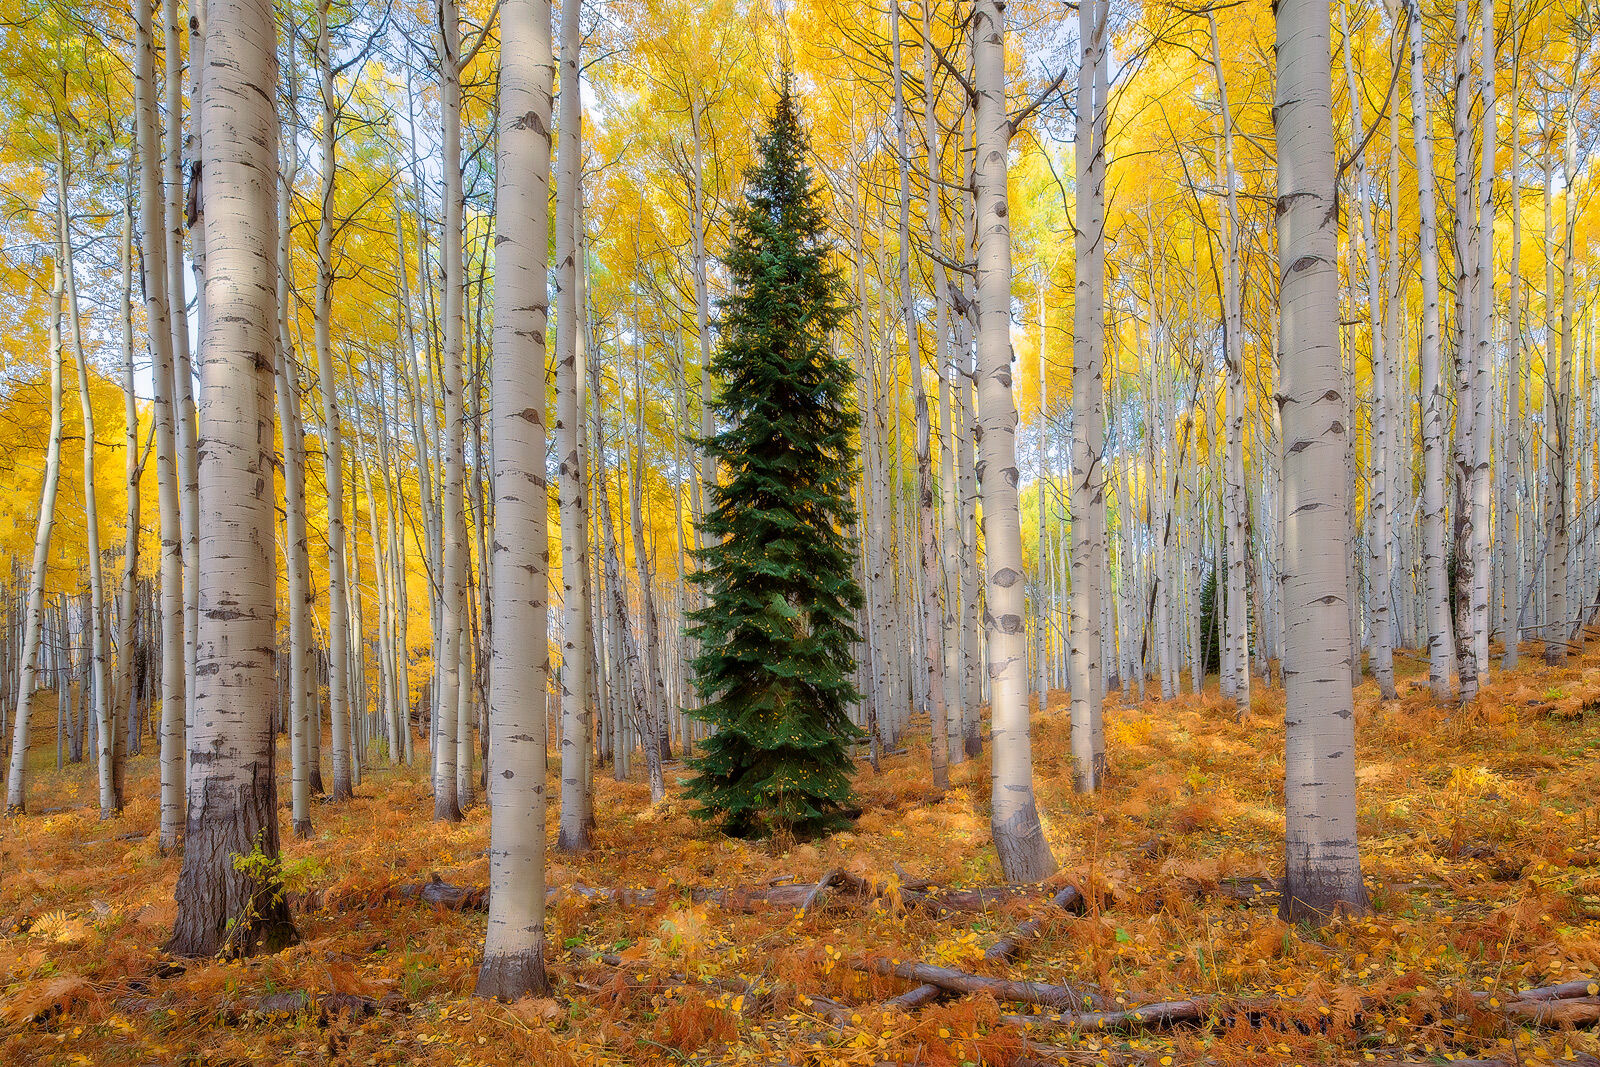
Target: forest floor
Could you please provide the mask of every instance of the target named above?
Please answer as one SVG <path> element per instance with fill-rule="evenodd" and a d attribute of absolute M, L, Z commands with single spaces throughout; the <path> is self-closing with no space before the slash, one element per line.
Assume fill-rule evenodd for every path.
<path fill-rule="evenodd" d="M 1472 711 L 1434 708 L 1415 658 L 1403 659 L 1402 699 L 1379 707 L 1370 682 L 1358 690 L 1360 832 L 1374 914 L 1311 933 L 1276 918 L 1271 879 L 1282 873 L 1282 690 L 1259 688 L 1245 723 L 1216 695 L 1106 704 L 1110 781 L 1098 797 L 1071 793 L 1066 701 L 1057 693 L 1033 725 L 1039 805 L 1061 872 L 1050 884 L 1007 895 L 940 892 L 1002 881 L 988 833 L 988 758 L 953 767 L 954 788 L 939 801 L 929 796 L 925 740 L 857 779 L 863 813 L 851 831 L 783 848 L 728 839 L 696 821 L 676 788 L 653 809 L 644 783 L 598 776 L 598 848 L 583 856 L 550 855 L 552 999 L 495 1004 L 471 997 L 485 922 L 478 893 L 446 906 L 417 894 L 433 875 L 462 888 L 486 883 L 487 810 L 478 805 L 460 825 L 432 823 L 427 781 L 419 770 L 370 773 L 351 804 L 315 806 L 312 840 L 284 839 L 301 944 L 273 956 L 237 964 L 165 957 L 179 860 L 155 847 L 155 766 L 148 752 L 130 767 L 130 808 L 118 822 L 99 823 L 89 767 L 42 767 L 32 786 L 35 807 L 61 807 L 0 824 L 0 1064 L 926 1064 L 1059 1064 L 1592 1063 L 1600 1042 L 1600 830 L 1600 653 L 1556 671 L 1528 655 L 1521 670 L 1497 676 Z M 858 969 L 872 959 L 1060 985 L 1109 1009 L 1183 1000 L 1165 1028 L 1125 1017 L 1070 1017 L 1085 1006 L 1029 986 L 1044 1007 L 981 994 L 937 1000 L 908 1013 L 881 1004 L 917 983 Z M 1037 928 L 1007 963 L 983 959 L 986 950 L 1029 918 Z M 1081 914 L 1051 905 L 1051 894 L 1070 884 L 1082 891 Z M 1557 1000 L 1529 1002 L 1518 991 L 1576 980 Z M 581 887 L 657 887 L 656 894 L 586 894 Z M 802 910 L 805 889 L 764 887 L 831 883 Z M 733 887 L 734 893 L 697 901 L 692 887 Z"/>

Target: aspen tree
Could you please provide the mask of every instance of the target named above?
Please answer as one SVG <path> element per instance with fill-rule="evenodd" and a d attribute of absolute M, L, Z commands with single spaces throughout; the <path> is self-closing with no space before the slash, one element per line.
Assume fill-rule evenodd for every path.
<path fill-rule="evenodd" d="M 248 955 L 277 949 L 296 938 L 276 869 L 279 852 L 274 747 L 276 581 L 271 366 L 259 358 L 277 345 L 276 226 L 278 150 L 276 23 L 270 0 L 211 0 L 205 40 L 206 78 L 197 113 L 207 187 L 204 323 L 200 417 L 206 448 L 200 470 L 199 594 L 201 611 L 184 857 L 176 891 L 178 913 L 169 951 L 183 956 Z M 260 861 L 236 862 L 233 857 L 260 857 Z"/>
<path fill-rule="evenodd" d="M 991 830 L 1003 872 L 1009 882 L 1037 882 L 1054 872 L 1057 866 L 1043 832 L 1033 791 L 1023 590 L 1023 570 L 1015 443 L 1017 415 L 1013 393 L 1010 338 L 1011 235 L 1007 201 L 1007 157 L 1011 125 L 1006 112 L 1003 5 L 996 0 L 976 0 L 972 14 L 976 110 L 976 188 L 978 316 L 978 415 L 981 426 L 979 476 L 983 486 L 987 597 L 984 625 L 989 647 L 993 745 Z"/>
<path fill-rule="evenodd" d="M 1388 359 L 1380 312 L 1379 253 L 1365 153 L 1355 156 L 1355 180 L 1365 275 L 1373 397 L 1371 423 L 1370 456 L 1371 476 L 1367 484 L 1370 527 L 1367 532 L 1369 555 L 1368 592 L 1371 614 L 1371 668 L 1382 698 L 1388 701 L 1397 697 L 1394 675 L 1389 575 L 1392 568 L 1392 536 L 1387 496 L 1388 470 Z M 1348 29 L 1347 2 L 1341 0 L 1340 21 L 1353 131 L 1365 130 Z"/>
<path fill-rule="evenodd" d="M 1444 701 L 1454 697 L 1451 676 L 1453 653 L 1446 566 L 1444 509 L 1445 479 L 1444 457 L 1445 405 L 1441 369 L 1437 235 L 1435 215 L 1432 144 L 1425 88 L 1425 65 L 1419 0 L 1407 0 L 1413 137 L 1418 178 L 1419 230 L 1419 255 L 1423 304 L 1419 349 L 1423 458 L 1422 485 L 1422 556 L 1430 669 L 1430 685 L 1434 699 Z"/>
<path fill-rule="evenodd" d="M 436 670 L 434 777 L 434 819 L 454 822 L 462 817 L 458 796 L 458 715 L 463 711 L 460 700 L 461 674 L 468 657 L 461 640 L 466 608 L 467 580 L 464 480 L 465 476 L 463 392 L 464 268 L 462 242 L 464 203 L 461 168 L 459 11 L 456 0 L 438 0 L 438 26 L 434 29 L 442 120 L 444 215 L 442 231 L 443 309 L 441 328 L 444 449 L 440 528 L 441 538 L 440 611 L 437 618 L 439 660 Z"/>
<path fill-rule="evenodd" d="M 349 702 L 350 642 L 349 592 L 346 574 L 346 531 L 343 480 L 344 452 L 340 408 L 332 353 L 331 328 L 334 295 L 333 218 L 338 146 L 336 132 L 339 104 L 334 78 L 329 0 L 318 0 L 316 7 L 317 33 L 315 49 L 319 104 L 319 211 L 315 245 L 316 265 L 314 335 L 321 404 L 328 553 L 328 694 L 332 736 L 333 800 L 346 800 L 352 796 L 353 777 Z"/>
<path fill-rule="evenodd" d="M 1356 837 L 1354 723 L 1348 607 L 1348 553 L 1342 512 L 1350 506 L 1345 481 L 1325 474 L 1340 465 L 1349 432 L 1339 355 L 1336 184 L 1332 109 L 1330 0 L 1281 0 L 1276 9 L 1277 76 L 1273 116 L 1277 148 L 1282 375 L 1277 399 L 1282 415 L 1286 535 L 1283 573 L 1289 649 L 1284 665 L 1286 700 L 1286 843 L 1285 916 L 1292 921 L 1320 922 L 1340 911 L 1365 912 L 1367 904 Z"/>
<path fill-rule="evenodd" d="M 476 994 L 505 999 L 549 994 L 544 964 L 544 874 L 546 807 L 547 591 L 545 357 L 547 316 L 548 196 L 554 68 L 548 0 L 508 0 L 500 9 L 502 43 L 498 122 L 493 389 L 495 503 L 491 593 L 495 629 L 489 649 L 491 761 L 490 914 Z"/>
<path fill-rule="evenodd" d="M 932 728 L 931 763 L 933 785 L 938 791 L 949 788 L 948 755 L 948 718 L 944 680 L 944 658 L 939 600 L 940 562 L 931 451 L 931 421 L 928 398 L 923 379 L 922 355 L 911 282 L 910 253 L 910 164 L 906 124 L 900 30 L 901 11 L 898 0 L 891 0 L 889 16 L 891 22 L 893 103 L 898 181 L 899 235 L 898 274 L 903 328 L 910 371 L 910 383 L 915 413 L 918 510 L 913 528 L 918 530 L 917 549 L 923 582 L 919 607 L 924 648 L 921 667 L 925 680 Z"/>
<path fill-rule="evenodd" d="M 1077 178 L 1076 255 L 1071 513 L 1073 523 L 1070 640 L 1071 737 L 1074 785 L 1078 792 L 1095 792 L 1104 769 L 1103 751 L 1096 748 L 1102 712 L 1103 631 L 1102 601 L 1109 585 L 1106 575 L 1103 363 L 1103 327 L 1104 155 L 1100 134 L 1105 100 L 1096 93 L 1109 9 L 1104 0 L 1088 0 L 1080 10 L 1080 57 L 1074 154 Z"/>
<path fill-rule="evenodd" d="M 59 250 L 52 269 L 51 316 L 46 349 L 50 361 L 49 382 L 50 427 L 24 618 L 8 780 L 6 814 L 23 814 L 26 810 L 26 768 L 33 697 L 37 682 L 45 612 L 45 583 L 60 480 L 60 462 L 63 427 L 63 404 L 61 319 L 65 279 Z"/>
<path fill-rule="evenodd" d="M 579 0 L 562 0 L 560 22 L 560 84 L 554 249 L 555 256 L 557 417 L 555 430 L 559 463 L 564 623 L 562 641 L 561 688 L 561 808 L 557 849 L 582 852 L 590 847 L 585 771 L 592 731 L 589 716 L 589 609 L 586 548 L 587 510 L 584 463 L 580 453 L 586 375 L 579 365 L 579 335 L 577 291 L 577 198 L 581 179 L 582 117 L 580 72 L 581 36 Z"/>

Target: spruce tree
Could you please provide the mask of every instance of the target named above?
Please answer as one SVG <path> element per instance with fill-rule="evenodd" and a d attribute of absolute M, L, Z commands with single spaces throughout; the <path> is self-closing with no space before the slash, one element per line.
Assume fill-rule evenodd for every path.
<path fill-rule="evenodd" d="M 722 471 L 701 527 L 708 535 L 692 579 L 706 592 L 707 605 L 692 614 L 690 632 L 701 648 L 693 664 L 701 705 L 693 714 L 716 729 L 695 759 L 689 793 L 702 804 L 697 813 L 739 836 L 814 835 L 844 823 L 852 804 L 850 743 L 863 735 L 846 711 L 859 697 L 854 684 L 854 616 L 861 603 L 853 548 L 856 414 L 853 369 L 833 353 L 831 337 L 847 310 L 807 157 L 808 145 L 787 84 L 759 142 L 759 159 L 746 177 L 745 202 L 735 209 L 730 246 L 724 258 L 731 290 L 719 307 L 719 343 L 710 368 L 721 388 L 714 406 L 722 431 L 700 442 Z"/>

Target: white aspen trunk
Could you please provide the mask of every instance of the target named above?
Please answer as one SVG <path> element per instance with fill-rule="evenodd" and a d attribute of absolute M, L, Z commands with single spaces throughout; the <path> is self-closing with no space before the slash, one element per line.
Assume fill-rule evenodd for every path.
<path fill-rule="evenodd" d="M 172 336 L 174 428 L 182 532 L 183 588 L 183 649 L 186 693 L 194 691 L 198 608 L 197 445 L 186 287 L 183 276 L 184 223 L 183 144 L 183 68 L 182 43 L 186 32 L 175 0 L 163 0 L 163 16 L 166 28 L 166 152 L 164 157 L 166 294 L 170 309 L 168 321 Z M 203 62 L 203 40 L 194 37 L 190 60 L 192 69 L 199 70 Z M 195 260 L 197 272 L 203 258 L 203 240 L 196 242 Z M 186 704 L 186 724 L 192 720 L 192 707 Z M 197 93 L 191 100 L 191 108 L 198 108 Z M 194 178 L 198 203 L 199 171 Z M 204 20 L 203 9 L 194 13 L 197 20 Z M 190 115 L 198 140 L 198 122 Z"/>
<path fill-rule="evenodd" d="M 13 734 L 7 789 L 6 814 L 26 813 L 26 768 L 31 712 L 44 626 L 44 589 L 60 479 L 60 462 L 63 427 L 63 403 L 61 318 L 64 283 L 63 265 L 58 254 L 53 270 L 50 325 L 48 335 L 50 426 L 23 627 L 16 709 L 12 724 Z"/>
<path fill-rule="evenodd" d="M 662 653 L 657 624 L 650 559 L 643 532 L 644 433 L 642 364 L 637 339 L 641 330 L 636 318 L 634 328 L 634 370 L 635 433 L 632 458 L 629 464 L 629 520 L 632 536 L 636 577 L 639 587 L 643 666 L 641 680 L 646 687 L 649 712 L 643 722 L 644 742 L 657 753 L 656 765 L 670 757 L 666 696 L 661 667 Z M 655 796 L 656 782 L 652 777 L 653 800 L 664 798 L 664 777 L 660 782 L 661 796 Z"/>
<path fill-rule="evenodd" d="M 311 836 L 310 799 L 311 707 L 314 695 L 309 679 L 309 621 L 306 616 L 310 598 L 309 556 L 306 534 L 303 443 L 298 433 L 298 378 L 294 351 L 289 283 L 293 277 L 291 219 L 293 188 L 299 172 L 297 140 L 293 136 L 284 138 L 287 159 L 281 162 L 282 174 L 278 189 L 278 341 L 275 352 L 275 397 L 282 438 L 285 521 L 284 555 L 289 615 L 288 707 L 291 763 L 291 816 L 293 833 L 302 840 Z M 286 39 L 289 127 L 295 127 L 294 102 L 297 97 L 295 34 Z"/>
<path fill-rule="evenodd" d="M 1047 422 L 1046 291 L 1049 278 L 1042 266 L 1038 273 L 1038 344 L 1037 363 L 1038 385 L 1035 415 L 1038 456 L 1037 483 L 1037 504 L 1034 601 L 1034 672 L 1038 711 L 1042 714 L 1046 707 L 1049 685 L 1046 671 L 1047 643 L 1046 575 L 1048 563 L 1048 551 L 1046 535 L 1046 496 L 1048 476 L 1047 453 Z"/>
<path fill-rule="evenodd" d="M 111 739 L 115 731 L 107 664 L 106 603 L 102 568 L 95 474 L 96 437 L 87 356 L 85 351 L 68 214 L 67 147 L 63 128 L 57 124 L 58 259 L 63 275 L 76 370 L 82 425 L 83 520 L 89 582 L 89 602 L 85 625 L 88 632 L 88 662 L 84 677 L 86 708 L 91 700 L 97 730 L 97 758 L 99 798 L 103 815 L 114 808 Z"/>
<path fill-rule="evenodd" d="M 207 257 L 200 417 L 206 448 L 200 470 L 199 635 L 184 857 L 176 891 L 178 915 L 169 951 L 183 956 L 247 955 L 276 950 L 296 938 L 282 890 L 271 876 L 228 862 L 231 856 L 258 854 L 275 863 L 279 852 L 273 732 L 276 609 L 275 510 L 271 367 L 259 357 L 277 345 L 276 228 L 278 121 L 276 111 L 276 21 L 267 0 L 212 0 L 207 24 L 205 81 L 198 111 L 207 188 Z"/>
<path fill-rule="evenodd" d="M 1276 10 L 1277 73 L 1274 120 L 1278 157 L 1278 222 L 1282 356 L 1279 395 L 1284 440 L 1286 537 L 1285 608 L 1289 626 L 1285 678 L 1286 918 L 1319 923 L 1336 912 L 1367 910 L 1356 835 L 1355 743 L 1348 610 L 1348 554 L 1343 513 L 1349 506 L 1347 482 L 1326 475 L 1342 463 L 1349 428 L 1339 352 L 1336 181 L 1332 115 L 1330 18 L 1328 0 L 1281 0 Z"/>
<path fill-rule="evenodd" d="M 1453 518 L 1455 651 L 1461 701 L 1470 703 L 1477 696 L 1479 662 L 1473 635 L 1473 592 L 1478 576 L 1473 485 L 1477 377 L 1473 366 L 1477 353 L 1473 292 L 1476 281 L 1476 255 L 1473 249 L 1473 233 L 1476 229 L 1471 160 L 1472 155 L 1470 65 L 1470 0 L 1456 0 L 1454 7 L 1453 127 L 1455 224 L 1453 229 L 1455 315 L 1452 323 L 1457 414 L 1453 439 L 1453 468 L 1454 514 Z"/>
<path fill-rule="evenodd" d="M 935 87 L 935 61 L 932 53 L 931 14 L 933 4 L 922 4 L 922 83 L 926 180 L 925 212 L 929 245 L 935 254 L 931 264 L 935 313 L 935 361 L 939 388 L 941 536 L 943 540 L 942 573 L 943 589 L 944 695 L 946 710 L 948 763 L 959 764 L 966 758 L 963 736 L 964 711 L 961 681 L 959 616 L 961 553 L 957 512 L 955 442 L 950 393 L 955 369 L 949 355 L 948 278 L 942 257 L 945 253 L 942 230 L 941 165 L 941 138 L 938 117 L 939 96 Z"/>
<path fill-rule="evenodd" d="M 159 613 L 162 627 L 160 745 L 159 847 L 165 852 L 176 846 L 183 828 L 185 691 L 183 560 L 174 421 L 173 346 L 167 285 L 165 211 L 156 113 L 155 26 L 160 25 L 163 42 L 166 35 L 164 23 L 156 23 L 151 4 L 142 0 L 134 6 L 137 43 L 134 85 L 140 183 L 140 233 L 148 340 L 152 360 L 158 505 L 161 547 Z"/>
<path fill-rule="evenodd" d="M 554 61 L 549 0 L 511 0 L 501 8 L 502 59 L 499 94 L 492 390 L 494 510 L 490 585 L 494 634 L 488 650 L 490 679 L 490 912 L 476 994 L 508 1000 L 550 994 L 544 959 L 548 643 L 547 638 L 547 453 L 545 417 L 548 219 Z"/>
<path fill-rule="evenodd" d="M 1371 647 L 1370 664 L 1382 700 L 1397 698 L 1394 676 L 1389 574 L 1392 570 L 1392 534 L 1387 502 L 1388 472 L 1388 440 L 1387 355 L 1380 308 L 1379 251 L 1373 216 L 1371 190 L 1364 152 L 1355 158 L 1355 181 L 1363 249 L 1373 397 L 1369 451 L 1370 476 L 1367 487 L 1370 526 L 1367 533 L 1370 562 L 1368 570 L 1368 599 L 1370 606 Z M 1340 23 L 1353 129 L 1358 137 L 1365 131 L 1358 83 L 1351 55 L 1346 1 L 1341 0 Z"/>
<path fill-rule="evenodd" d="M 1247 602 L 1246 598 L 1248 506 L 1244 481 L 1244 422 L 1243 333 L 1239 268 L 1239 222 L 1233 124 L 1214 11 L 1208 13 L 1213 65 L 1221 107 L 1226 215 L 1222 229 L 1226 263 L 1224 279 L 1225 348 L 1227 369 L 1224 475 L 1224 508 L 1226 535 L 1226 631 L 1229 653 L 1230 688 L 1240 715 L 1249 712 L 1250 688 Z"/>
<path fill-rule="evenodd" d="M 1475 284 L 1473 288 L 1475 319 L 1474 331 L 1473 386 L 1471 499 L 1473 512 L 1474 583 L 1471 589 L 1472 638 L 1476 668 L 1481 679 L 1489 670 L 1490 614 L 1489 610 L 1492 488 L 1491 477 L 1491 430 L 1493 419 L 1494 354 L 1493 315 L 1495 304 L 1494 257 L 1494 188 L 1497 146 L 1497 124 L 1494 68 L 1497 61 L 1492 0 L 1479 4 L 1482 18 L 1482 50 L 1480 56 L 1482 115 L 1482 145 L 1477 192 L 1477 220 L 1474 237 L 1477 256 Z"/>
<path fill-rule="evenodd" d="M 948 789 L 948 714 L 944 684 L 944 656 L 939 598 L 941 579 L 938 521 L 935 511 L 931 443 L 931 418 L 925 385 L 910 269 L 910 177 L 899 25 L 901 16 L 898 0 L 891 0 L 890 13 L 893 66 L 894 121 L 897 151 L 899 246 L 898 271 L 902 317 L 915 415 L 918 508 L 915 524 L 922 581 L 919 599 L 924 650 L 921 659 L 932 728 L 931 767 L 934 790 Z"/>
<path fill-rule="evenodd" d="M 1566 118 L 1562 157 L 1565 208 L 1563 227 L 1558 375 L 1554 387 L 1553 417 L 1549 422 L 1555 427 L 1555 439 L 1550 448 L 1549 535 L 1547 549 L 1547 611 L 1549 626 L 1545 647 L 1545 660 L 1548 665 L 1564 665 L 1576 631 L 1572 624 L 1575 618 L 1581 623 L 1582 604 L 1574 611 L 1569 590 L 1574 488 L 1573 455 L 1573 356 L 1574 278 L 1573 259 L 1575 144 L 1574 117 L 1570 109 Z M 1549 344 L 1557 343 L 1555 334 L 1551 332 Z M 1554 284 L 1548 304 L 1554 304 Z M 1549 253 L 1553 265 L 1554 248 Z"/>
<path fill-rule="evenodd" d="M 1109 10 L 1103 0 L 1089 0 L 1080 11 L 1080 58 L 1075 145 L 1077 185 L 1076 255 L 1071 510 L 1073 524 L 1070 635 L 1071 744 L 1075 790 L 1094 793 L 1104 771 L 1104 754 L 1095 745 L 1102 713 L 1104 643 L 1102 605 L 1108 579 L 1106 572 L 1102 302 L 1104 298 L 1103 255 L 1104 227 L 1103 145 L 1098 137 L 1104 102 L 1095 93 Z"/>
<path fill-rule="evenodd" d="M 140 455 L 138 402 L 135 384 L 132 299 L 133 269 L 132 174 L 136 151 L 129 156 L 129 178 L 122 212 L 120 334 L 125 429 L 124 446 L 126 498 L 123 563 L 118 595 L 116 657 L 111 719 L 103 726 L 100 738 L 102 768 L 100 783 L 101 819 L 112 818 L 123 810 L 125 798 L 125 766 L 127 726 L 137 723 L 133 689 L 136 634 L 137 581 L 141 526 L 140 478 L 144 465 Z M 109 756 L 109 770 L 104 766 Z"/>
<path fill-rule="evenodd" d="M 1561 358 L 1556 324 L 1559 295 L 1556 280 L 1556 245 L 1553 202 L 1554 145 L 1547 142 L 1543 156 L 1544 249 L 1545 269 L 1544 429 L 1541 438 L 1545 462 L 1543 588 L 1545 626 L 1542 633 L 1546 665 L 1564 665 L 1566 658 L 1566 633 L 1567 605 L 1566 580 L 1567 510 L 1566 469 L 1569 411 L 1565 403 L 1570 369 Z M 1547 112 L 1545 128 L 1550 129 L 1554 117 Z"/>
<path fill-rule="evenodd" d="M 648 680 L 635 637 L 630 626 L 616 537 L 612 523 L 607 475 L 604 420 L 604 397 L 598 360 L 588 362 L 591 392 L 595 398 L 595 443 L 596 477 L 599 488 L 601 533 L 604 562 L 604 583 L 609 601 L 617 673 L 616 687 L 631 692 L 633 718 L 631 726 L 637 729 L 643 748 L 653 804 L 664 798 L 665 793 L 657 731 L 653 727 L 649 710 Z M 625 714 L 617 714 L 619 731 L 626 739 L 630 725 Z M 617 746 L 619 752 L 626 752 L 632 744 L 625 741 Z"/>
<path fill-rule="evenodd" d="M 1522 461 L 1525 451 L 1521 388 L 1521 235 L 1520 132 L 1518 116 L 1518 69 L 1514 64 L 1509 119 L 1511 139 L 1509 182 L 1511 244 L 1507 272 L 1507 372 L 1506 428 L 1499 460 L 1507 475 L 1503 481 L 1497 537 L 1503 554 L 1505 580 L 1501 595 L 1502 670 L 1512 670 L 1518 665 L 1521 634 L 1522 573 L 1520 548 L 1522 532 L 1532 517 L 1524 512 L 1532 503 Z"/>
<path fill-rule="evenodd" d="M 557 849 L 574 853 L 592 847 L 588 819 L 586 768 L 590 743 L 589 700 L 589 649 L 585 473 L 580 447 L 584 407 L 585 370 L 579 366 L 579 328 L 576 202 L 581 178 L 581 32 L 578 3 L 567 3 L 562 6 L 560 26 L 560 84 L 554 251 L 555 256 L 557 417 L 555 430 L 559 464 L 559 491 L 562 553 L 563 624 L 561 686 L 561 803 Z"/>
<path fill-rule="evenodd" d="M 1017 415 L 1014 399 L 1009 336 L 1011 270 L 1010 223 L 1007 202 L 1007 160 L 1010 125 L 1006 111 L 1003 5 L 996 0 L 976 0 L 972 14 L 978 156 L 976 168 L 979 331 L 978 338 L 978 390 L 988 600 L 984 626 L 988 638 L 992 717 L 992 833 L 1004 876 L 1011 882 L 1039 882 L 1057 869 L 1038 815 L 1033 786 L 1023 594 L 1024 585 L 1015 446 Z"/>
<path fill-rule="evenodd" d="M 464 507 L 464 419 L 463 408 L 464 312 L 463 211 L 460 134 L 459 12 L 456 0 L 438 0 L 439 25 L 436 29 L 436 53 L 439 66 L 443 148 L 444 222 L 441 236 L 443 261 L 442 374 L 444 421 L 444 467 L 441 510 L 441 608 L 438 620 L 439 646 L 434 773 L 435 820 L 456 821 L 462 816 L 457 791 L 457 744 L 461 673 L 466 658 L 461 642 L 466 596 L 466 537 Z"/>
<path fill-rule="evenodd" d="M 332 736 L 333 800 L 348 800 L 352 795 L 353 776 L 349 703 L 349 592 L 346 574 L 346 531 L 343 488 L 343 449 L 341 417 L 331 343 L 331 324 L 334 281 L 332 250 L 334 198 L 337 163 L 336 121 L 339 104 L 333 73 L 328 0 L 319 0 L 316 11 L 318 33 L 315 58 L 319 85 L 319 217 L 316 238 L 316 274 L 314 316 L 314 334 L 321 405 L 324 480 L 326 487 L 328 566 L 328 694 Z"/>
<path fill-rule="evenodd" d="M 1418 0 L 1408 0 L 1412 126 L 1418 178 L 1419 224 L 1419 252 L 1423 307 L 1419 355 L 1423 453 L 1422 492 L 1422 557 L 1425 581 L 1426 628 L 1430 659 L 1430 685 L 1434 699 L 1444 701 L 1453 698 L 1451 674 L 1453 651 L 1445 550 L 1445 480 L 1444 457 L 1445 410 L 1440 347 L 1438 260 L 1432 146 L 1424 79 L 1425 65 Z"/>

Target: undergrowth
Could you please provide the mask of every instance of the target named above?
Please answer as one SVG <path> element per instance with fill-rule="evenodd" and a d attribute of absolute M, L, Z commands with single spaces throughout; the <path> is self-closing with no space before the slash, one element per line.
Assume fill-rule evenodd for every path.
<path fill-rule="evenodd" d="M 129 766 L 129 809 L 119 821 L 98 822 L 90 768 L 39 769 L 33 796 L 61 809 L 0 824 L 0 1063 L 925 1064 L 1044 1062 L 1277 1065 L 1504 1055 L 1537 1064 L 1600 1051 L 1594 1030 L 1518 1028 L 1472 1008 L 1469 996 L 1600 975 L 1600 708 L 1600 656 L 1555 671 L 1535 662 L 1493 678 L 1473 710 L 1434 707 L 1415 661 L 1402 657 L 1401 699 L 1379 706 L 1370 682 L 1358 689 L 1359 807 L 1365 869 L 1376 913 L 1316 933 L 1282 924 L 1271 907 L 1212 892 L 1224 881 L 1279 874 L 1282 833 L 1282 690 L 1257 687 L 1252 714 L 1241 724 L 1213 688 L 1169 702 L 1107 702 L 1109 782 L 1094 798 L 1072 794 L 1066 701 L 1057 693 L 1033 725 L 1039 807 L 1062 874 L 1090 899 L 1086 915 L 1049 914 L 1037 893 L 984 913 L 946 917 L 830 895 L 808 914 L 768 910 L 743 913 L 664 892 L 650 908 L 625 908 L 562 895 L 548 916 L 554 1000 L 496 1004 L 471 997 L 484 915 L 433 908 L 395 893 L 436 873 L 460 886 L 486 883 L 487 810 L 477 806 L 460 825 L 435 824 L 422 769 L 370 771 L 352 803 L 316 805 L 312 838 L 295 841 L 283 811 L 284 871 L 294 871 L 300 944 L 261 960 L 175 963 L 160 952 L 173 920 L 178 857 L 158 854 L 154 834 L 125 839 L 156 824 L 156 769 L 149 749 Z M 696 820 L 677 789 L 652 809 L 644 781 L 617 783 L 598 768 L 597 849 L 580 857 L 549 853 L 552 886 L 754 886 L 788 875 L 804 883 L 840 867 L 887 884 L 993 885 L 1001 876 L 987 832 L 988 760 L 952 767 L 953 790 L 932 800 L 922 736 L 902 755 L 856 778 L 863 813 L 850 830 L 784 849 L 723 837 Z M 1002 1026 L 1001 1013 L 1027 1010 L 982 996 L 945 1000 L 910 1016 L 874 1007 L 908 983 L 851 969 L 851 960 L 879 956 L 1057 983 L 1091 984 L 1122 1005 L 1210 994 L 1279 1005 L 1246 1021 L 1204 1029 L 1111 1035 Z M 384 1006 L 374 1014 L 253 1011 L 281 993 L 358 994 Z M 983 951 L 1025 918 L 1043 913 L 1044 929 L 1009 966 L 983 962 Z M 849 1023 L 834 1026 L 809 1009 L 812 995 L 855 1006 Z M 580 958 L 574 949 L 619 953 L 622 968 Z M 755 983 L 742 995 L 715 986 L 729 977 Z"/>

